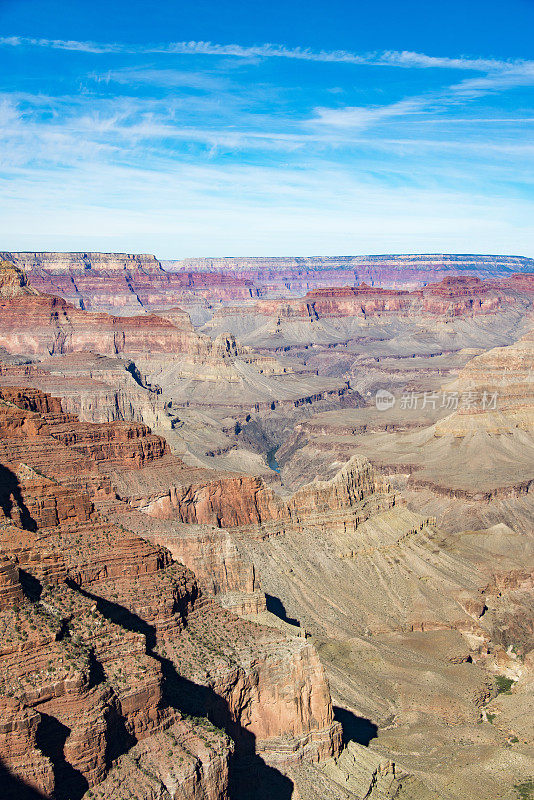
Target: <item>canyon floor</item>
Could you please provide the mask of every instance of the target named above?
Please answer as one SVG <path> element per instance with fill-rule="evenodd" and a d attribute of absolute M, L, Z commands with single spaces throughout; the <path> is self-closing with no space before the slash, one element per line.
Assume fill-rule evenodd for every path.
<path fill-rule="evenodd" d="M 251 797 L 279 800 L 528 800 L 534 793 L 534 269 L 530 259 L 483 256 L 370 257 L 366 259 L 204 260 L 163 265 L 150 255 L 4 253 L 0 268 L 0 597 L 0 776 L 8 797 L 57 800 L 244 800 Z"/>

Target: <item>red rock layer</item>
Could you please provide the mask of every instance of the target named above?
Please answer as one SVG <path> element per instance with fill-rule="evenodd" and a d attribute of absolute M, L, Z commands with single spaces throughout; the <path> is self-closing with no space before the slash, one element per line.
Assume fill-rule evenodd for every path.
<path fill-rule="evenodd" d="M 91 350 L 104 354 L 186 353 L 192 355 L 200 354 L 207 349 L 207 340 L 195 333 L 192 327 L 180 330 L 168 321 L 154 315 L 131 317 L 119 317 L 82 311 L 59 298 L 44 295 L 24 296 L 8 299 L 0 298 L 0 346 L 12 353 L 31 354 L 57 354 Z"/>
<path fill-rule="evenodd" d="M 433 254 L 390 255 L 274 258 L 195 258 L 172 262 L 163 262 L 169 270 L 202 270 L 206 272 L 222 272 L 253 281 L 259 288 L 273 296 L 301 295 L 308 291 L 323 287 L 343 287 L 365 282 L 371 285 L 397 289 L 415 289 L 428 283 L 440 281 L 444 276 L 472 274 L 483 279 L 507 277 L 511 272 L 534 272 L 534 260 L 518 256 Z"/>
<path fill-rule="evenodd" d="M 322 287 L 343 287 L 365 282 L 373 286 L 414 289 L 452 274 L 461 276 L 467 273 L 483 278 L 500 278 L 509 275 L 511 271 L 534 271 L 534 262 L 530 259 L 513 256 L 441 255 L 392 255 L 345 257 L 188 259 L 180 262 L 158 262 L 154 256 L 92 253 L 5 253 L 5 257 L 30 274 L 32 285 L 41 292 L 60 295 L 76 306 L 91 310 L 112 311 L 119 308 L 133 314 L 183 303 L 202 301 L 211 303 L 240 301 L 263 296 L 282 296 L 301 295 Z"/>
<path fill-rule="evenodd" d="M 138 449 L 139 441 L 160 441 L 143 426 L 82 425 L 71 415 L 63 415 L 52 398 L 11 387 L 0 402 L 0 468 L 3 474 L 0 527 L 0 627 L 0 762 L 9 770 L 7 792 L 13 798 L 21 781 L 47 796 L 80 798 L 91 786 L 97 797 L 129 798 L 133 786 L 141 800 L 162 796 L 170 780 L 178 797 L 223 800 L 228 794 L 230 742 L 205 720 L 200 724 L 185 720 L 185 712 L 210 718 L 230 733 L 239 754 L 260 754 L 274 764 L 328 758 L 340 750 L 340 727 L 334 722 L 328 686 L 316 652 L 308 642 L 241 620 L 202 596 L 194 575 L 184 566 L 174 563 L 168 550 L 147 541 L 103 516 L 111 489 L 105 469 L 135 467 L 123 449 L 131 447 L 144 464 L 170 458 L 164 446 Z M 64 511 L 70 501 L 73 513 Z"/>
<path fill-rule="evenodd" d="M 388 314 L 407 315 L 427 314 L 447 317 L 489 313 L 512 306 L 517 300 L 516 292 L 524 292 L 532 283 L 527 275 L 506 282 L 482 281 L 476 277 L 446 277 L 440 282 L 412 291 L 377 288 L 362 284 L 358 286 L 319 288 L 307 293 L 305 297 L 285 300 L 261 300 L 252 306 L 237 309 L 228 307 L 217 312 L 219 316 L 247 313 L 275 316 L 281 319 L 297 319 L 310 320 L 333 317 L 358 316 L 363 317 Z M 531 302 L 527 296 L 523 302 Z"/>
<path fill-rule="evenodd" d="M 210 479 L 205 476 L 201 482 L 191 482 L 175 483 L 168 492 L 143 505 L 142 498 L 135 499 L 134 503 L 152 517 L 163 519 L 176 519 L 186 523 L 207 523 L 226 528 L 256 526 L 278 523 L 282 527 L 289 525 L 300 527 L 304 524 L 333 525 L 337 524 L 336 512 L 340 512 L 341 525 L 356 527 L 374 511 L 391 507 L 395 501 L 387 482 L 376 476 L 368 461 L 353 458 L 329 481 L 315 481 L 300 488 L 290 497 L 279 496 L 258 477 L 244 476 Z"/>
<path fill-rule="evenodd" d="M 87 310 L 124 310 L 130 313 L 140 313 L 144 310 L 167 307 L 194 299 L 215 302 L 223 300 L 244 300 L 260 296 L 258 290 L 250 280 L 234 276 L 191 271 L 176 273 L 164 271 L 154 256 L 142 255 L 87 253 L 5 253 L 7 259 L 14 262 L 30 275 L 32 286 L 40 292 L 59 295 L 74 305 Z"/>

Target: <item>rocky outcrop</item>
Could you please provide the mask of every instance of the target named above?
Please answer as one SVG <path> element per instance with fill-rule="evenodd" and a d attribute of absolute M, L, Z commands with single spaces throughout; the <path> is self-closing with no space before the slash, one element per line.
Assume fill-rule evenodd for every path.
<path fill-rule="evenodd" d="M 81 311 L 60 299 L 43 295 L 24 296 L 11 299 L 8 303 L 0 301 L 0 346 L 11 353 L 29 355 L 51 355 L 91 350 L 105 355 L 159 353 L 184 353 L 194 356 L 208 350 L 209 342 L 191 330 L 180 330 L 166 320 L 152 315 L 121 318 Z"/>
<path fill-rule="evenodd" d="M 483 279 L 504 277 L 514 272 L 534 272 L 534 260 L 518 256 L 431 254 L 390 255 L 357 256 L 281 257 L 196 258 L 164 263 L 167 269 L 184 271 L 189 270 L 198 270 L 227 273 L 251 280 L 259 287 L 280 295 L 301 294 L 320 287 L 346 286 L 365 282 L 372 286 L 403 289 L 413 289 L 429 283 L 439 281 L 447 275 L 474 275 Z"/>
<path fill-rule="evenodd" d="M 511 413 L 513 408 L 534 408 L 534 383 L 533 379 L 534 357 L 534 331 L 531 330 L 513 344 L 505 347 L 492 348 L 486 352 L 471 359 L 460 373 L 456 381 L 448 385 L 447 389 L 463 392 L 468 391 L 482 393 L 497 393 L 499 399 L 498 408 Z"/>
<path fill-rule="evenodd" d="M 23 270 L 7 261 L 0 260 L 0 297 L 8 299 L 25 295 L 37 294 L 37 291 L 29 286 L 26 276 Z"/>
<path fill-rule="evenodd" d="M 12 354 L 54 355 L 89 350 L 103 354 L 113 355 L 125 353 L 150 353 L 187 354 L 193 357 L 207 354 L 210 348 L 210 339 L 196 333 L 187 315 L 175 318 L 173 325 L 169 320 L 153 315 L 130 317 L 117 317 L 102 313 L 93 313 L 82 311 L 64 300 L 29 289 L 24 275 L 16 265 L 3 262 L 3 268 L 0 272 L 0 346 Z M 19 286 L 20 291 L 13 293 L 13 286 Z"/>
<path fill-rule="evenodd" d="M 241 313 L 261 315 L 287 321 L 295 320 L 315 321 L 330 318 L 388 316 L 426 316 L 452 317 L 489 313 L 504 309 L 517 302 L 516 296 L 494 282 L 481 280 L 477 276 L 446 277 L 439 283 L 427 285 L 423 288 L 411 291 L 372 287 L 364 283 L 354 287 L 346 286 L 342 288 L 319 288 L 307 293 L 305 297 L 281 300 L 260 300 L 252 306 L 246 307 Z M 230 317 L 236 313 L 236 308 L 228 307 L 217 311 L 217 318 Z M 520 292 L 524 283 L 520 280 L 510 285 Z"/>
<path fill-rule="evenodd" d="M 0 404 L 0 468 L 5 476 L 0 524 L 0 629 L 5 632 L 0 658 L 0 758 L 11 775 L 46 794 L 81 798 L 87 790 L 123 798 L 138 779 L 141 796 L 176 796 L 221 799 L 228 795 L 230 753 L 235 746 L 236 757 L 267 761 L 278 769 L 303 760 L 312 764 L 339 753 L 341 728 L 334 720 L 326 676 L 311 643 L 239 619 L 202 594 L 193 573 L 173 560 L 169 551 L 106 519 L 109 510 L 125 521 L 118 498 L 113 498 L 106 470 L 130 470 L 170 458 L 162 441 L 140 425 L 87 425 L 60 411 L 53 399 L 34 391 L 9 388 Z M 52 514 L 42 497 L 48 491 L 59 509 L 64 493 L 76 506 L 76 492 L 84 507 L 73 515 Z M 210 724 L 209 719 L 226 730 L 233 740 Z M 100 495 L 93 484 L 97 474 L 102 484 Z M 204 719 L 199 722 L 186 720 L 188 713 Z M 128 458 L 126 449 L 134 447 L 136 458 Z M 228 574 L 226 589 L 237 581 Z M 256 588 L 254 573 L 250 575 L 251 590 Z"/>
<path fill-rule="evenodd" d="M 156 309 L 169 308 L 182 302 L 200 305 L 215 302 L 250 299 L 258 296 L 259 292 L 252 281 L 229 275 L 211 275 L 197 272 L 169 273 L 162 269 L 161 263 L 152 255 L 139 255 L 107 253 L 5 253 L 5 258 L 30 275 L 32 284 L 38 291 L 60 296 L 79 308 L 88 310 L 137 314 Z"/>
<path fill-rule="evenodd" d="M 209 523 L 225 528 L 243 527 L 253 529 L 258 525 L 262 535 L 279 532 L 288 526 L 299 531 L 310 526 L 341 526 L 355 528 L 372 513 L 392 506 L 395 501 L 387 483 L 376 475 L 368 462 L 354 456 L 331 480 L 323 481 L 317 479 L 299 489 L 290 497 L 279 496 L 258 477 L 232 477 L 215 480 L 204 479 L 199 483 L 174 484 L 167 493 L 143 505 L 141 498 L 133 501 L 147 515 L 160 519 L 174 519 L 188 523 Z"/>
<path fill-rule="evenodd" d="M 11 781 L 11 775 L 3 775 L 3 790 L 6 800 L 16 800 L 24 795 L 25 790 L 34 790 L 38 797 L 52 796 L 55 788 L 55 779 L 51 760 L 37 746 L 37 733 L 41 718 L 39 712 L 26 706 L 18 700 L 0 695 L 0 751 L 2 759 L 12 774 L 24 777 L 22 782 Z"/>
<path fill-rule="evenodd" d="M 4 554 L 0 554 L 0 610 L 15 607 L 20 605 L 24 598 L 22 587 L 20 581 L 19 570 L 14 561 Z"/>

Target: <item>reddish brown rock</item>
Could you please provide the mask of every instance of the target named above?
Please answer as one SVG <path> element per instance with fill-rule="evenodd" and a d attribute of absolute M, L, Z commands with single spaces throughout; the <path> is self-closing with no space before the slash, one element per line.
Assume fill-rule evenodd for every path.
<path fill-rule="evenodd" d="M 257 314 L 289 320 L 293 319 L 314 320 L 336 317 L 367 317 L 379 315 L 397 315 L 406 316 L 426 314 L 449 317 L 495 312 L 513 305 L 515 301 L 515 294 L 507 292 L 506 288 L 522 291 L 523 282 L 499 284 L 491 281 L 481 281 L 477 276 L 464 277 L 445 277 L 440 283 L 432 284 L 413 291 L 378 288 L 363 283 L 358 286 L 319 288 L 307 293 L 305 297 L 281 300 L 262 300 L 239 311 L 243 313 Z M 229 307 L 217 311 L 217 316 L 222 318 L 238 313 L 236 308 Z"/>
<path fill-rule="evenodd" d="M 0 553 L 0 610 L 7 608 L 19 606 L 24 599 L 24 596 L 20 582 L 18 568 L 15 562 L 6 555 Z"/>
<path fill-rule="evenodd" d="M 154 256 L 146 255 L 92 253 L 13 253 L 4 255 L 10 261 L 14 261 L 19 269 L 27 272 L 31 277 L 32 287 L 40 292 L 59 295 L 77 307 L 89 310 L 112 312 L 119 310 L 123 312 L 137 314 L 157 308 L 168 308 L 183 302 L 205 303 L 226 300 L 245 300 L 259 296 L 259 292 L 251 280 L 234 276 L 191 271 L 176 273 L 165 271 Z"/>
<path fill-rule="evenodd" d="M 137 457 L 147 463 L 171 459 L 159 437 L 151 437 L 146 426 L 89 426 L 62 412 L 51 398 L 11 387 L 0 404 L 0 464 L 11 480 L 0 526 L 0 548 L 5 555 L 0 565 L 0 628 L 4 633 L 0 657 L 0 695 L 8 699 L 1 710 L 0 757 L 14 777 L 50 795 L 58 781 L 80 794 L 87 789 L 120 791 L 128 772 L 140 771 L 139 764 L 151 765 L 147 797 L 165 785 L 171 767 L 175 788 L 185 797 L 207 797 L 220 800 L 227 795 L 230 746 L 225 735 L 213 729 L 207 738 L 197 735 L 203 727 L 184 721 L 185 711 L 213 719 L 231 734 L 238 753 L 267 758 L 273 765 L 322 760 L 340 751 L 340 726 L 334 722 L 328 684 L 313 647 L 307 642 L 239 619 L 202 595 L 191 571 L 173 562 L 170 552 L 105 519 L 110 496 L 95 490 L 96 474 L 105 485 L 105 469 L 135 469 Z M 123 449 L 133 447 L 137 455 L 132 462 Z M 67 514 L 67 497 L 75 510 Z M 190 742 L 189 756 L 181 754 Z M 139 442 L 153 443 L 139 449 Z M 129 752 L 134 761 L 124 761 Z"/>
<path fill-rule="evenodd" d="M 167 493 L 143 506 L 141 499 L 135 503 L 150 516 L 163 519 L 176 518 L 182 522 L 215 524 L 219 527 L 228 528 L 267 525 L 272 522 L 295 527 L 305 524 L 334 524 L 333 517 L 322 520 L 322 515 L 341 512 L 340 516 L 345 518 L 344 525 L 349 524 L 348 519 L 355 526 L 374 510 L 391 507 L 395 500 L 386 481 L 377 477 L 367 461 L 354 457 L 329 481 L 316 480 L 300 488 L 290 497 L 279 496 L 259 478 L 246 476 L 222 478 L 215 480 L 204 480 L 200 483 L 174 484 Z"/>
<path fill-rule="evenodd" d="M 2 781 L 6 800 L 17 800 L 23 787 L 30 787 L 45 796 L 51 796 L 55 786 L 55 781 L 52 763 L 37 746 L 36 741 L 37 732 L 41 717 L 37 711 L 26 707 L 16 699 L 0 696 L 0 751 L 2 764 L 13 774 L 23 776 L 23 784 L 11 783 L 4 774 Z"/>

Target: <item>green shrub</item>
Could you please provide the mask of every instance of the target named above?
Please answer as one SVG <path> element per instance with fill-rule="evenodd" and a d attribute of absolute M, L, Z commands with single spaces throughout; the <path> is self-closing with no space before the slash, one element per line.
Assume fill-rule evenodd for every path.
<path fill-rule="evenodd" d="M 511 689 L 514 684 L 514 680 L 498 674 L 495 678 L 499 694 L 511 694 Z"/>
<path fill-rule="evenodd" d="M 518 800 L 533 800 L 534 796 L 534 779 L 528 779 L 530 780 L 514 785 L 514 789 L 517 795 Z"/>

